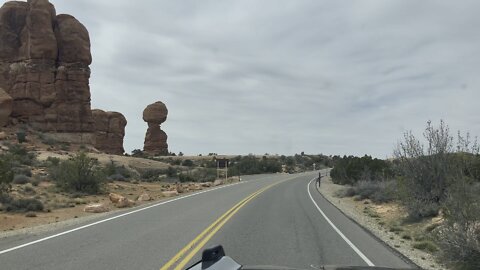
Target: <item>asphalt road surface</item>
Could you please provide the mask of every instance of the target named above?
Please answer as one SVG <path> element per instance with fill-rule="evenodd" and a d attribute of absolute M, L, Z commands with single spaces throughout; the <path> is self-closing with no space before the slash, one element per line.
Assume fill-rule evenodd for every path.
<path fill-rule="evenodd" d="M 371 265 L 398 268 L 412 268 L 407 263 L 342 214 L 319 194 L 312 180 L 318 173 L 245 176 L 240 183 L 191 194 L 120 212 L 112 213 L 97 220 L 48 233 L 24 235 L 0 239 L 0 269 L 103 269 L 182 269 L 199 259 L 203 248 L 222 243 L 227 254 L 241 264 L 254 265 L 276 265 L 307 269 L 317 269 L 322 265 Z"/>

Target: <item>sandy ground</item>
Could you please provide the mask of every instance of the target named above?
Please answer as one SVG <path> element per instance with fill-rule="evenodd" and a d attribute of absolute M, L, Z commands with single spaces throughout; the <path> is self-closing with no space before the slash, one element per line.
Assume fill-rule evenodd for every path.
<path fill-rule="evenodd" d="M 424 269 L 448 270 L 448 268 L 437 262 L 432 254 L 416 249 L 412 248 L 412 240 L 403 239 L 401 232 L 390 232 L 390 226 L 396 222 L 403 219 L 405 216 L 403 209 L 398 205 L 393 203 L 383 204 L 374 204 L 367 200 L 361 201 L 357 201 L 352 198 L 340 198 L 336 196 L 337 192 L 345 188 L 345 186 L 337 185 L 332 182 L 330 178 L 323 178 L 320 189 L 322 195 L 345 214 L 379 238 L 393 249 L 407 257 L 419 266 Z M 433 220 L 427 224 L 419 224 L 405 225 L 411 227 L 410 230 L 414 231 L 422 230 L 424 226 L 437 221 Z"/>
<path fill-rule="evenodd" d="M 45 211 L 41 212 L 35 212 L 35 217 L 27 217 L 27 213 L 22 213 L 0 212 L 0 238 L 10 235 L 53 228 L 63 225 L 75 224 L 77 219 L 82 221 L 91 216 L 96 217 L 103 214 L 94 214 L 84 212 L 84 207 L 90 203 L 103 203 L 112 211 L 120 210 L 126 208 L 117 208 L 110 201 L 108 194 L 111 192 L 124 196 L 134 201 L 136 206 L 168 198 L 163 193 L 163 191 L 176 190 L 176 185 L 162 182 L 148 183 L 141 182 L 137 184 L 126 182 L 117 182 L 109 183 L 107 189 L 109 191 L 102 195 L 96 195 L 84 196 L 73 198 L 69 194 L 54 192 L 52 183 L 48 182 L 41 182 L 38 187 L 32 187 L 40 200 L 44 203 Z M 149 194 L 152 199 L 151 201 L 141 202 L 135 201 L 139 196 L 145 193 Z M 20 194 L 26 185 L 15 185 L 13 189 L 13 193 L 18 192 Z M 184 183 L 184 193 L 194 192 L 196 190 L 189 190 L 185 187 L 196 185 L 192 183 Z M 209 187 L 196 184 L 197 190 L 205 189 Z M 237 182 L 238 178 L 229 178 L 228 183 Z"/>

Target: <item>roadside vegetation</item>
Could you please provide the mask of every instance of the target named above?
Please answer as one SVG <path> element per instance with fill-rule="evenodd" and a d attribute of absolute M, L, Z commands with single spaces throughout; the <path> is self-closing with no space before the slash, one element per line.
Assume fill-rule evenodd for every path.
<path fill-rule="evenodd" d="M 479 144 L 468 133 L 464 134 L 458 132 L 454 137 L 447 126 L 442 120 L 438 126 L 434 126 L 431 122 L 427 123 L 422 139 L 418 138 L 411 132 L 406 132 L 394 151 L 394 159 L 390 160 L 373 159 L 369 156 L 359 157 L 347 156 L 333 158 L 334 168 L 331 172 L 332 182 L 349 186 L 339 193 L 339 197 L 353 197 L 357 200 L 368 200 L 377 203 L 393 202 L 401 205 L 406 214 L 400 221 L 384 225 L 392 232 L 401 236 L 403 241 L 411 241 L 414 248 L 436 254 L 442 261 L 455 269 L 467 270 L 480 268 L 480 165 Z M 371 208 L 366 205 L 366 214 L 374 218 L 378 218 Z M 421 230 L 416 224 L 431 224 Z M 432 220 L 436 222 L 425 223 Z"/>

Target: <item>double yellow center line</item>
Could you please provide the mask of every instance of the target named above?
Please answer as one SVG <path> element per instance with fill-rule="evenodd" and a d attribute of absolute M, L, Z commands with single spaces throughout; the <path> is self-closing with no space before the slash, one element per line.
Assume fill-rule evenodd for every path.
<path fill-rule="evenodd" d="M 163 266 L 159 270 L 166 270 L 170 269 L 179 270 L 184 269 L 185 266 L 202 247 L 223 227 L 225 223 L 235 215 L 241 208 L 260 194 L 272 187 L 278 184 L 291 179 L 291 178 L 272 184 L 257 191 L 251 194 L 230 209 L 215 221 L 203 231 L 194 239 L 183 248 L 172 258 Z"/>

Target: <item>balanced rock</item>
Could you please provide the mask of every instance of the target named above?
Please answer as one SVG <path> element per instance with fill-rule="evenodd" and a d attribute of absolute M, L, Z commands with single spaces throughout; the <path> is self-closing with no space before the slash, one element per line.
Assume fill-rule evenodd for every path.
<path fill-rule="evenodd" d="M 9 116 L 11 115 L 13 107 L 13 100 L 4 90 L 0 88 L 0 127 L 2 127 L 8 124 Z"/>
<path fill-rule="evenodd" d="M 102 110 L 94 109 L 96 110 L 92 110 L 92 114 L 94 121 L 95 125 L 95 129 L 94 146 L 99 150 L 106 153 L 111 154 L 115 154 L 120 155 L 124 153 L 123 142 L 125 134 L 125 126 L 127 125 L 127 121 L 124 116 L 120 113 L 116 112 L 106 112 Z"/>
<path fill-rule="evenodd" d="M 89 85 L 91 56 L 89 35 L 87 30 L 80 22 L 70 15 L 56 15 L 55 7 L 46 0 L 30 0 L 26 2 L 13 1 L 5 3 L 0 9 L 0 86 L 13 98 L 13 106 L 12 117 L 28 124 L 39 131 L 60 134 L 59 139 L 75 143 L 91 144 L 93 137 L 94 125 L 90 105 L 90 92 Z"/>
<path fill-rule="evenodd" d="M 159 155 L 164 155 L 168 154 L 167 134 L 162 130 L 161 131 L 160 125 L 165 122 L 168 114 L 168 111 L 164 103 L 159 101 L 154 103 L 147 106 L 143 112 L 143 120 L 148 123 L 148 127 L 145 138 L 144 147 L 144 151 L 150 154 Z"/>
<path fill-rule="evenodd" d="M 148 123 L 157 124 L 159 125 L 166 121 L 167 116 L 168 114 L 168 110 L 165 104 L 159 101 L 154 103 L 147 106 L 143 112 L 143 120 Z"/>

